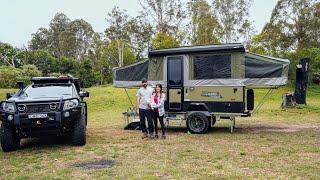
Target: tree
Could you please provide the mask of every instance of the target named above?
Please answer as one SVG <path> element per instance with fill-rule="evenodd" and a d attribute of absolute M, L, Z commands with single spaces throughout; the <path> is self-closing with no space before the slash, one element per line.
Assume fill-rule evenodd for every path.
<path fill-rule="evenodd" d="M 249 49 L 254 51 L 258 49 L 262 50 L 266 54 L 282 56 L 289 53 L 302 49 L 306 49 L 314 47 L 320 47 L 320 37 L 319 33 L 320 21 L 320 2 L 316 3 L 316 1 L 312 0 L 289 0 L 280 0 L 277 4 L 273 10 L 270 21 L 265 25 L 261 33 L 252 39 L 249 46 Z"/>
<path fill-rule="evenodd" d="M 142 59 L 148 55 L 144 54 L 143 53 L 147 51 L 150 40 L 153 34 L 153 32 L 152 25 L 145 19 L 147 18 L 141 15 L 140 15 L 128 22 L 130 31 L 131 31 L 130 35 L 131 39 L 131 46 L 135 52 L 138 61 Z"/>
<path fill-rule="evenodd" d="M 215 17 L 213 16 L 212 11 L 210 6 L 206 0 L 192 0 L 188 2 L 189 15 L 190 13 L 191 17 L 191 21 L 190 24 L 192 32 L 191 33 L 191 41 L 193 45 L 202 45 L 218 43 L 220 42 L 221 29 L 220 25 Z"/>
<path fill-rule="evenodd" d="M 158 32 L 170 35 L 176 37 L 174 38 L 179 38 L 180 34 L 182 30 L 183 21 L 185 18 L 185 14 L 181 0 L 139 0 L 141 7 L 142 5 L 143 12 L 143 16 L 148 17 L 156 30 L 156 32 Z"/>
<path fill-rule="evenodd" d="M 117 43 L 118 57 L 118 66 L 122 68 L 124 59 L 123 61 L 124 52 L 123 54 L 125 44 L 128 43 L 130 44 L 131 42 L 129 28 L 129 22 L 130 20 L 128 15 L 127 15 L 125 10 L 120 10 L 119 7 L 114 7 L 111 12 L 112 13 L 108 13 L 109 19 L 107 19 L 109 25 L 107 29 L 105 31 L 106 36 L 110 41 L 115 42 Z"/>
<path fill-rule="evenodd" d="M 69 31 L 71 31 L 75 41 L 74 44 L 76 48 L 75 55 L 74 53 L 74 58 L 78 59 L 79 60 L 83 58 L 88 52 L 89 49 L 91 45 L 94 32 L 92 26 L 87 22 L 82 19 L 77 19 L 69 23 Z"/>
<path fill-rule="evenodd" d="M 44 50 L 36 50 L 28 53 L 27 64 L 32 64 L 36 66 L 43 74 L 43 75 L 47 75 L 54 72 L 58 72 L 59 71 L 58 60 L 49 53 L 48 51 Z"/>
<path fill-rule="evenodd" d="M 222 28 L 222 32 L 223 40 L 225 43 L 236 42 L 242 39 L 243 40 L 248 40 L 253 33 L 253 29 L 251 25 L 251 23 L 248 19 L 249 13 L 249 8 L 251 4 L 252 0 L 213 0 L 212 7 L 213 5 L 214 12 L 213 10 L 214 15 L 218 20 L 218 21 Z"/>
<path fill-rule="evenodd" d="M 105 35 L 109 43 L 117 43 L 118 56 L 119 62 L 118 66 L 121 67 L 124 63 L 124 56 L 125 46 L 129 47 L 135 54 L 136 52 L 137 59 L 141 59 L 143 51 L 145 51 L 152 34 L 152 26 L 146 21 L 144 17 L 140 16 L 133 18 L 129 16 L 125 10 L 122 10 L 115 6 L 112 11 L 112 12 L 108 14 L 109 18 L 107 19 L 108 23 L 108 27 L 105 31 Z"/>
<path fill-rule="evenodd" d="M 29 50 L 37 50 L 44 49 L 48 50 L 51 54 L 60 59 L 64 56 L 65 57 L 73 58 L 79 60 L 83 59 L 88 52 L 90 48 L 94 32 L 91 25 L 87 22 L 82 19 L 78 19 L 71 21 L 65 14 L 61 13 L 57 13 L 51 21 L 48 29 L 44 28 L 39 28 L 36 33 L 32 34 L 32 38 L 29 44 Z"/>
<path fill-rule="evenodd" d="M 19 58 L 20 52 L 20 50 L 13 47 L 9 44 L 3 43 L 0 42 L 0 60 L 1 64 L 6 64 L 4 65 L 15 67 L 13 68 L 19 67 L 22 63 L 21 59 Z"/>
<path fill-rule="evenodd" d="M 50 32 L 45 28 L 39 28 L 36 33 L 34 33 L 32 34 L 32 38 L 30 42 L 29 43 L 29 49 L 31 50 L 44 49 L 48 49 L 49 43 L 48 45 L 49 41 L 48 39 L 50 35 Z"/>
<path fill-rule="evenodd" d="M 179 47 L 180 42 L 175 38 L 167 34 L 160 32 L 155 35 L 155 37 L 151 40 L 152 48 L 155 49 L 159 49 L 172 48 Z"/>
<path fill-rule="evenodd" d="M 64 39 L 68 39 L 64 42 L 68 42 L 68 40 L 70 39 L 66 38 L 66 33 L 64 33 L 62 32 L 66 31 L 70 22 L 70 20 L 65 14 L 61 13 L 57 13 L 51 21 L 50 20 L 49 29 L 50 35 L 48 41 L 49 39 L 49 49 L 53 54 L 53 55 L 59 59 L 60 59 L 60 57 L 64 55 L 68 56 L 67 54 L 63 53 L 64 49 L 61 46 L 66 43 L 62 43 Z M 64 50 L 67 51 L 69 50 Z"/>
<path fill-rule="evenodd" d="M 97 84 L 98 80 L 98 79 L 95 72 L 93 70 L 92 63 L 89 59 L 85 59 L 81 62 L 80 67 L 78 72 L 78 76 L 84 81 L 84 85 L 85 87 L 89 87 L 94 85 Z"/>

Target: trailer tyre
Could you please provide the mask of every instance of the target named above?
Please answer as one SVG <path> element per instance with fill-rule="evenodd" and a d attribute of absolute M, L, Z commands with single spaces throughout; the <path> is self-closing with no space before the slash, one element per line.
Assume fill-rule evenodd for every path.
<path fill-rule="evenodd" d="M 86 119 L 84 115 L 82 115 L 81 119 L 78 120 L 75 125 L 74 128 L 72 135 L 72 144 L 76 146 L 84 146 L 86 143 Z"/>
<path fill-rule="evenodd" d="M 196 134 L 205 134 L 208 130 L 210 126 L 210 122 L 208 118 L 204 113 L 200 112 L 195 112 L 191 114 L 190 114 L 187 119 L 187 123 L 186 121 L 188 131 L 189 131 Z"/>
<path fill-rule="evenodd" d="M 16 150 L 20 147 L 20 138 L 18 137 L 10 126 L 6 124 L 2 123 L 1 126 L 1 145 L 2 149 L 4 152 L 8 152 Z"/>

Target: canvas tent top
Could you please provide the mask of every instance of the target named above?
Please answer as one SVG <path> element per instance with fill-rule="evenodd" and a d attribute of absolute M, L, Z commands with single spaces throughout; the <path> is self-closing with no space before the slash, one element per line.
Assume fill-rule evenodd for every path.
<path fill-rule="evenodd" d="M 183 85 L 187 87 L 200 86 L 244 86 L 266 88 L 281 86 L 286 84 L 288 79 L 289 60 L 245 52 L 244 46 L 240 44 L 224 44 L 220 45 L 198 46 L 155 50 L 149 51 L 149 59 L 124 67 L 113 69 L 113 85 L 116 87 L 139 87 L 142 79 L 148 79 L 151 84 L 161 83 L 165 88 L 167 84 L 168 62 L 177 57 L 183 57 Z"/>
<path fill-rule="evenodd" d="M 153 50 L 149 51 L 149 57 L 161 56 L 176 55 L 183 54 L 202 53 L 222 52 L 230 52 L 228 51 L 237 52 L 245 52 L 245 49 L 243 45 L 238 43 L 234 43 L 232 44 L 221 44 L 202 46 L 190 46 L 175 48 L 165 49 Z"/>

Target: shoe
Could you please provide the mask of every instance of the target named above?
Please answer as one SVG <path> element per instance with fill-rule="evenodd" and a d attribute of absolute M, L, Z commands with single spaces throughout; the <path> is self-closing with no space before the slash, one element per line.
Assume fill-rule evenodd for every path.
<path fill-rule="evenodd" d="M 147 133 L 143 133 L 142 138 L 143 139 L 147 138 L 148 136 L 148 134 Z"/>
<path fill-rule="evenodd" d="M 162 135 L 161 139 L 162 137 L 162 139 L 166 139 L 166 135 Z"/>
<path fill-rule="evenodd" d="M 155 138 L 157 138 L 158 140 L 159 137 L 157 133 L 155 136 Z"/>
<path fill-rule="evenodd" d="M 154 139 L 155 137 L 152 133 L 150 136 L 151 139 Z"/>

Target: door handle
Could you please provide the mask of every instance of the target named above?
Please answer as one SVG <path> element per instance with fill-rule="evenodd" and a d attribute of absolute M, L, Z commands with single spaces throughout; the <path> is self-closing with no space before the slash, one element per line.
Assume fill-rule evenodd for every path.
<path fill-rule="evenodd" d="M 181 94 L 181 91 L 178 91 L 177 94 Z"/>

